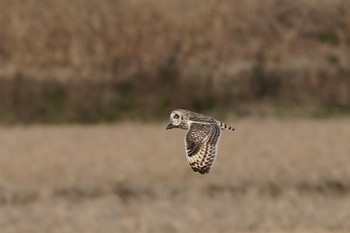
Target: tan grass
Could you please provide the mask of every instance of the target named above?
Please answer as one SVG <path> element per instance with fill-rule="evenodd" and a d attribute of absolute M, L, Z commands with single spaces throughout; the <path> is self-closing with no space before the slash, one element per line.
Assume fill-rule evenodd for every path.
<path fill-rule="evenodd" d="M 328 63 L 328 58 L 345 70 L 349 61 L 349 4 L 347 0 L 325 1 L 316 1 L 302 0 L 282 3 L 274 0 L 261 2 L 256 0 L 242 2 L 223 0 L 219 1 L 207 0 L 174 1 L 136 0 L 132 1 L 84 0 L 69 1 L 65 0 L 41 0 L 35 1 L 5 0 L 0 3 L 0 18 L 2 34 L 0 48 L 0 59 L 1 65 L 0 74 L 11 77 L 18 72 L 38 78 L 74 79 L 79 78 L 96 79 L 113 78 L 124 79 L 136 72 L 149 72 L 153 74 L 160 68 L 175 58 L 184 72 L 184 78 L 212 74 L 218 79 L 236 78 L 235 71 L 246 69 L 245 64 L 254 62 L 257 56 L 261 56 L 273 70 L 279 69 L 286 65 L 290 70 L 308 69 L 311 73 L 325 66 L 329 69 L 337 69 Z"/>
<path fill-rule="evenodd" d="M 311 0 L 286 1 L 270 0 L 251 0 L 247 1 L 235 0 L 132 0 L 73 0 L 1 0 L 0 5 L 0 122 L 95 122 L 119 120 L 125 116 L 120 116 L 115 112 L 125 112 L 128 119 L 141 112 L 153 118 L 173 107 L 181 106 L 202 111 L 222 111 L 228 107 L 240 115 L 268 114 L 283 115 L 278 110 L 284 106 L 289 110 L 293 107 L 304 116 L 326 116 L 349 111 L 350 107 L 350 2 L 346 0 L 321 1 Z M 175 89 L 182 93 L 174 100 L 169 93 Z M 256 102 L 259 108 L 253 107 Z"/>
<path fill-rule="evenodd" d="M 165 124 L 150 125 L 132 124 L 83 126 L 30 126 L 0 127 L 0 220 L 1 232 L 195 232 L 346 232 L 350 230 L 349 220 L 350 198 L 350 148 L 348 144 L 350 137 L 350 122 L 346 119 L 339 119 L 320 121 L 305 120 L 249 119 L 230 123 L 239 130 L 233 133 L 225 132 L 221 140 L 218 159 L 212 172 L 204 176 L 191 171 L 184 156 L 183 138 L 186 131 L 179 130 L 165 131 Z"/>

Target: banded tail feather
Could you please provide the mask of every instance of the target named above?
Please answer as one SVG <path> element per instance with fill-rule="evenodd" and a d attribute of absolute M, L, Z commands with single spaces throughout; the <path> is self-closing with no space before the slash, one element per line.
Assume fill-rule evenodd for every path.
<path fill-rule="evenodd" d="M 236 129 L 228 125 L 223 122 L 219 121 L 217 121 L 219 125 L 222 130 L 235 131 Z"/>

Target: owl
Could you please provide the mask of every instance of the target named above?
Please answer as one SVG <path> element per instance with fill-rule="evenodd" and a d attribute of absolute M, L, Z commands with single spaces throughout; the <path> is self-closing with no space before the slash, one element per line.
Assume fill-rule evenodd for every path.
<path fill-rule="evenodd" d="M 235 129 L 228 125 L 211 117 L 197 113 L 182 109 L 177 109 L 171 112 L 168 127 L 167 125 L 166 130 L 176 128 L 184 129 L 188 131 L 185 138 L 185 146 L 187 158 L 190 165 L 194 172 L 198 172 L 203 174 L 209 173 L 215 161 L 218 150 L 218 144 L 221 134 L 221 130 L 225 130 L 234 131 Z"/>

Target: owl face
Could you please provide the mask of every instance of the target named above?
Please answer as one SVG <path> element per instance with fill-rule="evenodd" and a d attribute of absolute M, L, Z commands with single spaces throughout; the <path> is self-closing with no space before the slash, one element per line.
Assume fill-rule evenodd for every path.
<path fill-rule="evenodd" d="M 176 111 L 176 110 L 172 112 L 171 111 L 168 127 L 167 125 L 166 130 L 174 128 L 178 128 L 180 126 L 182 119 L 182 115 L 180 111 Z"/>

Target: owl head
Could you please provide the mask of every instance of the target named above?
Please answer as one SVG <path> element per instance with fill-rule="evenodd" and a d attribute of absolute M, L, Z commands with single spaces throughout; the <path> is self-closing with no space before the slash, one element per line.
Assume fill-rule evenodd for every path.
<path fill-rule="evenodd" d="M 183 118 L 182 113 L 182 111 L 180 110 L 175 110 L 171 112 L 168 127 L 167 125 L 166 130 L 174 128 L 178 128 L 180 125 Z"/>

